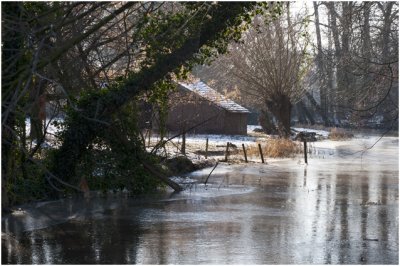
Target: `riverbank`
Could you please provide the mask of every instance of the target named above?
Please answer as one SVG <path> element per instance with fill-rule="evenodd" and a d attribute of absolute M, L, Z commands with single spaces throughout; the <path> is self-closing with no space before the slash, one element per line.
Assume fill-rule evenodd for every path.
<path fill-rule="evenodd" d="M 303 163 L 302 157 L 267 159 L 267 163 L 220 163 L 210 176 L 206 186 L 203 181 L 210 175 L 212 167 L 181 175 L 187 189 L 179 193 L 168 190 L 156 194 L 131 197 L 123 193 L 103 195 L 99 194 L 90 198 L 74 197 L 22 206 L 22 212 L 2 217 L 3 242 L 2 264 L 14 263 L 41 264 L 197 264 L 398 264 L 399 247 L 398 236 L 398 201 L 399 193 L 398 138 L 386 137 L 377 142 L 377 137 L 365 137 L 341 142 L 322 141 L 314 143 L 315 152 L 311 154 L 308 165 Z M 374 148 L 367 149 L 375 143 Z"/>

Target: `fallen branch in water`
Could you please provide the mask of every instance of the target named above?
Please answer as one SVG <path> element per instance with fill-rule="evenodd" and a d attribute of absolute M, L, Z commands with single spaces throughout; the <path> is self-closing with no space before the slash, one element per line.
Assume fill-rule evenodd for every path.
<path fill-rule="evenodd" d="M 214 170 L 215 170 L 219 163 L 219 162 L 218 160 L 216 164 L 210 173 L 209 174 L 207 178 L 206 179 L 204 184 L 206 185 L 208 181 L 209 178 Z"/>
<path fill-rule="evenodd" d="M 183 189 L 180 185 L 174 182 L 167 177 L 163 175 L 159 172 L 154 169 L 150 165 L 143 161 L 141 161 L 141 163 L 145 169 L 159 179 L 165 183 L 177 192 L 182 191 Z"/>

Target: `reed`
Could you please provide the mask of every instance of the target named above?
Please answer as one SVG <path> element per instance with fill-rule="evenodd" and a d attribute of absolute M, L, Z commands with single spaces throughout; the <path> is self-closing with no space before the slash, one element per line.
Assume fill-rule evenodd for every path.
<path fill-rule="evenodd" d="M 291 140 L 287 139 L 270 139 L 265 143 L 261 143 L 262 148 L 264 156 L 275 158 L 282 158 L 293 157 L 297 154 L 302 153 L 302 147 L 301 143 L 297 143 Z M 258 157 L 260 156 L 259 152 L 258 143 L 248 146 L 247 151 L 247 156 Z"/>

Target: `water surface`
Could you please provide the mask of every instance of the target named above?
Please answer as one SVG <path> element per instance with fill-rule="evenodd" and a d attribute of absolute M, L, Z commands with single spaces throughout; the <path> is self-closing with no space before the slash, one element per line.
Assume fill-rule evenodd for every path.
<path fill-rule="evenodd" d="M 206 187 L 202 183 L 212 169 L 204 169 L 189 176 L 199 183 L 187 185 L 187 190 L 181 193 L 164 192 L 156 195 L 133 198 L 121 195 L 94 196 L 90 199 L 72 198 L 21 206 L 24 211 L 3 217 L 2 222 L 2 263 L 29 264 L 199 264 L 398 264 L 399 251 L 398 218 L 398 138 L 385 138 L 372 149 L 359 154 L 360 149 L 374 143 L 374 139 L 356 140 L 342 143 L 333 147 L 315 144 L 308 165 L 304 165 L 301 158 L 277 160 L 268 159 L 265 165 L 255 163 L 238 165 L 220 164 L 210 178 Z"/>

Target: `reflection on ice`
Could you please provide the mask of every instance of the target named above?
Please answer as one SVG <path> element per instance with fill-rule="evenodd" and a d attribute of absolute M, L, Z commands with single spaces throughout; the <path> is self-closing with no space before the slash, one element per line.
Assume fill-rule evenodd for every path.
<path fill-rule="evenodd" d="M 311 147 L 316 150 L 310 157 L 308 166 L 299 159 L 268 159 L 266 164 L 251 163 L 238 165 L 220 164 L 210 176 L 207 186 L 202 183 L 210 172 L 210 168 L 195 172 L 180 180 L 191 186 L 182 193 L 165 193 L 144 197 L 131 198 L 118 196 L 96 197 L 89 199 L 67 199 L 25 207 L 26 215 L 12 215 L 4 217 L 2 223 L 2 263 L 81 264 L 85 263 L 120 264 L 130 263 L 135 264 L 398 264 L 399 247 L 398 238 L 398 138 L 385 138 L 361 156 L 359 151 L 374 144 L 376 137 L 334 143 L 317 142 Z"/>

